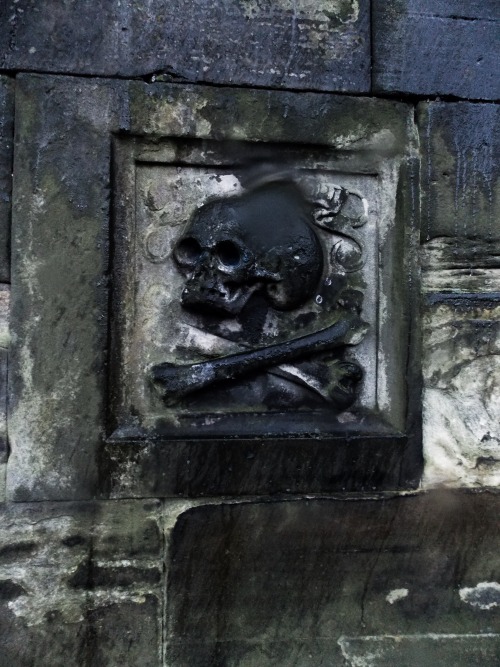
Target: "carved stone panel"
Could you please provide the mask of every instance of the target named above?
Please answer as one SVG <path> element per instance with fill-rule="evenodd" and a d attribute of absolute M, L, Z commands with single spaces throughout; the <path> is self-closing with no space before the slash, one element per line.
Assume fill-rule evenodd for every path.
<path fill-rule="evenodd" d="M 384 318 L 393 317 L 395 333 L 403 315 L 384 293 L 382 267 L 396 293 L 402 294 L 406 280 L 392 251 L 400 233 L 395 227 L 396 179 L 381 180 L 379 175 L 359 167 L 352 171 L 341 167 L 334 152 L 316 147 L 258 146 L 242 141 L 228 148 L 215 141 L 187 142 L 166 139 L 153 144 L 142 139 L 120 139 L 116 141 L 117 201 L 115 234 L 114 351 L 113 407 L 115 422 L 113 437 L 186 436 L 321 435 L 325 432 L 371 430 L 383 434 L 389 428 L 404 428 L 398 402 L 388 394 L 390 385 L 404 381 L 393 344 L 384 339 Z"/>

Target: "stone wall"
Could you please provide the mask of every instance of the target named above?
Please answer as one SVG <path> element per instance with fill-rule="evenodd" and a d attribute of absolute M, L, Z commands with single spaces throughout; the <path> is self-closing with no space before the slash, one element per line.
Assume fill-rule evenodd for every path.
<path fill-rule="evenodd" d="M 17 667 L 92 666 L 207 667 L 449 665 L 453 667 L 500 664 L 500 557 L 498 524 L 500 471 L 500 221 L 498 3 L 494 0 L 317 0 L 252 0 L 109 2 L 7 0 L 0 9 L 0 612 L 0 664 Z M 406 370 L 413 388 L 412 440 L 342 442 L 328 460 L 330 443 L 319 438 L 305 450 L 298 441 L 255 439 L 242 450 L 232 441 L 204 441 L 205 450 L 185 441 L 166 451 L 149 442 L 115 448 L 108 421 L 109 346 L 108 307 L 117 277 L 110 269 L 110 234 L 117 202 L 116 156 L 125 137 L 147 137 L 150 164 L 163 136 L 308 144 L 311 134 L 353 156 L 394 155 L 403 144 L 410 162 L 401 211 L 410 235 L 419 223 L 418 270 L 405 293 L 412 303 L 406 323 L 417 353 Z M 394 329 L 395 344 L 405 349 L 404 328 Z"/>

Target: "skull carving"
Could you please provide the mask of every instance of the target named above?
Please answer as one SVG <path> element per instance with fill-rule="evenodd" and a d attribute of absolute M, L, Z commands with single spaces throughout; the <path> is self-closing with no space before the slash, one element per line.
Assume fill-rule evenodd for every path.
<path fill-rule="evenodd" d="M 312 207 L 295 183 L 285 181 L 267 183 L 238 196 L 215 200 L 207 203 L 196 211 L 174 250 L 174 259 L 187 278 L 181 299 L 183 306 L 189 309 L 222 315 L 237 316 L 256 292 L 263 293 L 272 307 L 278 310 L 291 310 L 302 305 L 313 296 L 323 273 L 323 250 L 312 224 L 313 214 Z"/>

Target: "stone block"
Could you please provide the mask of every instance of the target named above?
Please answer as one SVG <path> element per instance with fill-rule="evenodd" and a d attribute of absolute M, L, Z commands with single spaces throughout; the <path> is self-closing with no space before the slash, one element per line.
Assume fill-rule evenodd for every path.
<path fill-rule="evenodd" d="M 488 294 L 432 294 L 428 296 L 423 323 L 423 363 L 424 385 L 423 412 L 424 418 L 423 437 L 425 462 L 424 485 L 446 484 L 457 486 L 498 486 L 500 482 L 500 430 L 499 425 L 500 405 L 500 293 Z"/>
<path fill-rule="evenodd" d="M 40 503 L 3 506 L 1 513 L 0 545 L 0 629 L 1 663 L 25 667 L 62 667 L 66 665 L 81 665 L 86 667 L 137 666 L 158 667 L 161 648 L 161 602 L 163 579 L 163 537 L 160 532 L 161 508 L 159 503 L 122 501 L 105 503 Z M 151 525 L 155 526 L 156 537 L 152 537 Z"/>
<path fill-rule="evenodd" d="M 11 455 L 7 475 L 17 499 L 88 498 L 93 496 L 97 477 L 96 449 L 101 438 L 107 328 L 106 323 L 108 249 L 106 245 L 109 210 L 110 129 L 121 127 L 120 114 L 122 110 L 116 84 L 87 80 L 58 79 L 33 76 L 18 76 L 16 85 L 17 137 L 15 162 L 12 261 L 15 278 L 12 293 L 12 328 L 17 333 L 12 347 L 12 369 L 9 393 Z"/>
<path fill-rule="evenodd" d="M 471 263 L 479 268 L 482 259 L 497 252 L 500 239 L 500 228 L 498 221 L 500 214 L 500 111 L 498 105 L 486 104 L 430 102 L 420 104 L 418 108 L 418 121 L 421 138 L 422 162 L 422 242 L 445 236 L 450 245 L 455 238 L 456 255 L 464 254 L 461 245 L 464 239 L 472 239 L 483 244 L 480 250 L 471 251 Z M 474 257 L 479 251 L 481 259 Z"/>
<path fill-rule="evenodd" d="M 23 0 L 5 9 L 0 31 L 0 53 L 4 54 L 0 66 L 12 70 L 132 77 L 142 76 L 162 80 L 221 83 L 225 84 L 339 91 L 367 92 L 370 85 L 370 29 L 368 0 L 343 0 L 314 2 L 285 0 L 275 3 L 238 0 L 208 2 L 175 0 L 167 3 L 157 0 L 146 4 L 117 1 L 90 5 L 82 0 L 61 3 L 53 0 L 40 6 L 28 0 Z"/>
<path fill-rule="evenodd" d="M 498 38 L 499 22 L 498 3 L 494 0 L 399 0 L 393 3 L 382 0 L 373 0 L 373 83 L 375 92 L 404 93 L 419 95 L 450 95 L 470 99 L 497 100 L 500 96 Z"/>
<path fill-rule="evenodd" d="M 11 213 L 12 169 L 13 149 L 14 105 L 14 80 L 0 75 L 0 282 L 8 282 L 10 278 L 10 235 Z"/>
<path fill-rule="evenodd" d="M 450 662 L 415 663 L 460 665 L 466 667 L 467 662 L 455 663 L 453 659 L 467 643 L 467 636 L 475 636 L 464 653 L 468 658 L 483 655 L 490 660 L 497 654 L 500 619 L 499 549 L 498 518 L 500 495 L 493 493 L 438 492 L 402 497 L 370 499 L 316 499 L 195 507 L 181 514 L 172 532 L 167 593 L 167 654 L 171 667 L 217 664 L 278 666 L 293 665 L 339 665 L 349 658 L 354 666 L 357 655 L 367 655 L 350 637 L 395 636 L 395 645 L 389 637 L 380 654 L 386 656 L 389 664 L 415 664 L 405 660 L 414 646 L 405 636 L 419 635 L 423 654 L 449 656 Z M 450 635 L 450 642 L 432 644 L 437 635 Z M 496 634 L 494 641 L 476 636 Z"/>

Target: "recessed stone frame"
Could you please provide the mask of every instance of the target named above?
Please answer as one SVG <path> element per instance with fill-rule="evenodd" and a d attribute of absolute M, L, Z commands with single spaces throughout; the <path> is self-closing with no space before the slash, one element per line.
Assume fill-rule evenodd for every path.
<path fill-rule="evenodd" d="M 418 455 L 406 471 L 403 462 L 408 450 L 408 402 L 418 394 L 418 371 L 407 373 L 416 343 L 411 340 L 410 323 L 419 304 L 411 293 L 416 284 L 413 249 L 416 213 L 410 201 L 417 181 L 410 142 L 397 146 L 390 127 L 380 129 L 376 137 L 364 136 L 361 117 L 358 137 L 346 147 L 341 137 L 342 115 L 331 124 L 328 143 L 304 131 L 299 141 L 276 141 L 267 127 L 252 128 L 248 134 L 228 126 L 227 136 L 200 133 L 202 137 L 116 137 L 114 144 L 114 256 L 113 263 L 111 397 L 107 452 L 112 477 L 125 489 L 138 483 L 157 490 L 199 494 L 320 491 L 414 486 L 419 476 Z M 308 182 L 310 198 L 342 187 L 365 202 L 366 220 L 353 222 L 352 236 L 364 250 L 356 284 L 364 293 L 362 316 L 369 326 L 365 338 L 348 352 L 348 359 L 359 361 L 365 373 L 359 397 L 351 408 L 338 414 L 326 403 L 316 408 L 276 408 L 242 403 L 228 407 L 233 389 L 217 393 L 218 385 L 202 389 L 200 401 L 163 403 L 150 380 L 150 369 L 163 361 L 201 363 L 207 349 L 214 358 L 233 353 L 232 341 L 199 330 L 195 317 L 186 316 L 179 304 L 184 280 L 173 259 L 174 249 L 195 211 L 212 200 L 231 199 L 244 190 L 247 163 L 280 166 L 297 182 Z M 122 474 L 125 451 L 131 453 L 138 466 L 128 474 Z M 285 107 L 273 109 L 274 126 L 287 124 Z M 323 295 L 318 293 L 315 303 L 320 310 Z"/>
<path fill-rule="evenodd" d="M 418 160 L 412 107 L 396 102 L 331 95 L 128 82 L 22 75 L 17 94 L 14 233 L 13 300 L 14 330 L 21 332 L 14 344 L 14 372 L 11 388 L 12 453 L 7 492 L 14 498 L 50 498 L 244 494 L 308 493 L 414 488 L 421 475 L 419 328 L 419 289 L 415 246 L 418 233 Z M 287 166 L 298 180 L 307 179 L 316 194 L 340 188 L 366 202 L 366 220 L 351 235 L 363 250 L 365 260 L 357 285 L 364 284 L 361 316 L 368 326 L 365 338 L 350 349 L 348 359 L 361 365 L 366 374 L 357 402 L 337 416 L 327 408 L 300 410 L 181 410 L 162 404 L 147 382 L 150 365 L 163 361 L 164 339 L 155 347 L 167 305 L 175 303 L 179 294 L 172 267 L 167 270 L 171 248 L 184 222 L 206 199 L 207 187 L 217 197 L 241 186 L 240 176 L 249 160 Z"/>

